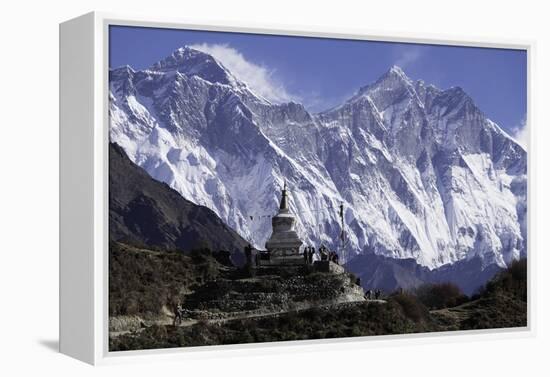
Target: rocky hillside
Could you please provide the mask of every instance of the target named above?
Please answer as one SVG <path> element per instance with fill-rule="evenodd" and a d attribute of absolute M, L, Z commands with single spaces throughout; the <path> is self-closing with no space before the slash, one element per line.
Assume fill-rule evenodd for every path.
<path fill-rule="evenodd" d="M 355 277 L 345 272 L 340 274 L 322 273 L 298 269 L 297 273 L 287 275 L 275 274 L 268 274 L 256 275 L 252 277 L 235 274 L 230 274 L 200 286 L 191 294 L 185 297 L 185 306 L 192 315 L 192 310 L 202 310 L 206 312 L 224 313 L 228 316 L 235 315 L 242 316 L 243 311 L 248 315 L 258 315 L 291 311 L 323 306 L 331 306 L 349 302 L 359 302 L 364 301 L 364 292 L 356 283 Z"/>
<path fill-rule="evenodd" d="M 342 270 L 338 273 L 325 273 L 315 272 L 312 266 L 256 270 L 245 267 L 240 268 L 225 264 L 222 253 L 212 253 L 209 249 L 195 250 L 188 255 L 178 252 L 155 251 L 114 242 L 110 246 L 109 270 L 109 290 L 110 334 L 112 339 L 134 332 L 140 333 L 151 326 L 169 327 L 173 322 L 176 305 L 183 304 L 184 319 L 178 326 L 192 327 L 201 322 L 219 324 L 239 319 L 272 317 L 295 311 L 301 311 L 322 307 L 337 308 L 343 305 L 365 301 L 363 290 L 357 285 L 355 276 Z"/>
<path fill-rule="evenodd" d="M 170 316 L 164 322 L 139 319 L 136 326 L 129 330 L 111 334 L 109 342 L 110 351 L 279 341 L 446 331 L 519 327 L 527 327 L 527 260 L 516 262 L 489 282 L 481 292 L 472 298 L 462 297 L 458 306 L 444 306 L 430 311 L 430 295 L 416 295 L 410 292 L 393 293 L 382 300 L 353 300 L 355 288 L 345 279 L 346 273 L 339 276 L 327 274 L 302 274 L 284 277 L 267 276 L 245 277 L 229 269 L 209 283 L 198 284 L 193 291 L 184 296 L 185 318 L 181 324 L 173 327 Z M 442 303 L 458 302 L 450 297 L 438 296 Z M 112 322 L 121 323 L 117 318 L 112 318 Z M 447 293 L 440 290 L 439 295 Z M 427 286 L 424 292 L 431 290 Z M 346 292 L 353 294 L 347 297 Z"/>

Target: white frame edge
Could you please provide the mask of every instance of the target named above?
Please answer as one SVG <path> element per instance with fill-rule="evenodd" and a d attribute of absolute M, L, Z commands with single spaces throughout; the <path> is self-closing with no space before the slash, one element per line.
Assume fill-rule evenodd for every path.
<path fill-rule="evenodd" d="M 93 219 L 94 189 L 94 145 L 92 141 L 96 127 L 94 121 L 94 77 L 94 18 L 92 14 L 88 14 L 60 25 L 60 164 L 60 267 L 59 271 L 60 291 L 60 346 L 60 351 L 76 358 L 90 363 L 94 362 L 94 303 L 93 298 L 96 276 L 93 268 L 94 248 Z"/>
<path fill-rule="evenodd" d="M 91 364 L 107 364 L 161 360 L 174 360 L 251 355 L 284 354 L 299 350 L 304 352 L 326 349 L 342 349 L 379 347 L 502 339 L 521 336 L 532 337 L 536 334 L 535 301 L 536 256 L 533 220 L 535 213 L 535 192 L 533 112 L 533 74 L 535 45 L 534 41 L 473 37 L 445 36 L 433 34 L 381 32 L 354 29 L 285 25 L 273 25 L 204 21 L 93 12 L 60 24 L 60 352 Z M 526 50 L 528 63 L 527 86 L 528 99 L 527 124 L 529 135 L 528 150 L 528 326 L 524 328 L 463 331 L 312 340 L 236 345 L 115 352 L 108 352 L 108 71 L 108 31 L 110 25 L 116 25 L 299 36 L 447 45 Z"/>

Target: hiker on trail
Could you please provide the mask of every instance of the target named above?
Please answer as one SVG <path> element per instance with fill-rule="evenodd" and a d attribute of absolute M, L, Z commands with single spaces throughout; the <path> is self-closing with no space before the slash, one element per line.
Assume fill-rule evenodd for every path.
<path fill-rule="evenodd" d="M 370 300 L 372 295 L 372 292 L 369 288 L 365 294 L 366 299 L 369 300 Z"/>
<path fill-rule="evenodd" d="M 309 247 L 305 247 L 303 252 L 303 256 L 305 264 L 308 264 L 308 251 Z"/>
<path fill-rule="evenodd" d="M 377 299 L 377 301 L 380 297 L 381 292 L 378 288 L 375 292 L 375 299 Z"/>
<path fill-rule="evenodd" d="M 176 307 L 174 315 L 173 326 L 180 324 L 183 319 L 183 308 L 181 304 L 182 303 L 178 303 Z"/>

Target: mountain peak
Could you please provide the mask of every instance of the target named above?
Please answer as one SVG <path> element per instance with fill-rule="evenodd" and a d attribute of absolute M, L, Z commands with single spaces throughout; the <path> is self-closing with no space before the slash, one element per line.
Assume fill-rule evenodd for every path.
<path fill-rule="evenodd" d="M 406 75 L 402 69 L 402 68 L 396 65 L 393 65 L 389 70 L 388 72 L 391 73 L 406 77 Z"/>
<path fill-rule="evenodd" d="M 150 69 L 156 71 L 176 71 L 191 76 L 195 75 L 213 83 L 230 84 L 234 84 L 236 80 L 230 72 L 224 67 L 222 63 L 217 60 L 211 55 L 188 46 L 183 46 L 173 51 L 171 55 L 159 61 L 151 66 Z"/>
<path fill-rule="evenodd" d="M 346 207 L 346 220 L 350 222 L 349 245 L 342 256 L 346 260 L 356 253 L 371 252 L 389 257 L 413 258 L 421 265 L 432 268 L 479 255 L 485 264 L 494 263 L 501 265 L 525 252 L 526 226 L 526 154 L 484 117 L 458 86 L 441 91 L 409 79 L 400 67 L 388 66 L 377 81 L 341 105 L 312 118 L 299 104 L 257 104 L 244 87 L 228 85 L 221 90 L 204 90 L 204 85 L 189 85 L 189 90 L 150 90 L 171 83 L 171 74 L 138 74 L 111 82 L 110 138 L 124 147 L 138 164 L 194 202 L 208 206 L 231 227 L 259 246 L 263 246 L 271 233 L 271 222 L 258 216 L 272 213 L 278 202 L 274 191 L 278 177 L 283 173 L 298 188 L 292 198 L 302 207 L 297 224 L 308 244 L 337 243 L 341 230 L 332 208 L 334 203 L 343 201 Z M 216 82 L 234 77 L 214 57 L 189 47 L 182 47 L 154 66 L 157 71 L 178 72 Z M 145 85 L 144 76 L 153 83 Z"/>
<path fill-rule="evenodd" d="M 383 75 L 382 75 L 378 81 L 379 82 L 385 81 L 389 79 L 396 79 L 400 81 L 402 81 L 409 84 L 413 82 L 412 81 L 405 73 L 402 69 L 402 68 L 396 65 L 394 65 Z"/>
<path fill-rule="evenodd" d="M 373 83 L 367 85 L 360 88 L 358 91 L 349 101 L 353 101 L 367 94 L 372 98 L 378 107 L 380 104 L 374 99 L 380 96 L 380 92 L 396 91 L 401 92 L 405 91 L 409 93 L 413 96 L 416 96 L 414 85 L 414 83 L 404 72 L 399 66 L 393 65 Z M 385 106 L 381 107 L 385 109 Z"/>
<path fill-rule="evenodd" d="M 214 59 L 212 56 L 199 50 L 193 48 L 189 46 L 185 45 L 185 46 L 180 47 L 173 51 L 171 55 L 173 57 L 178 61 L 184 61 L 188 59 L 196 58 L 200 57 L 204 59 Z"/>

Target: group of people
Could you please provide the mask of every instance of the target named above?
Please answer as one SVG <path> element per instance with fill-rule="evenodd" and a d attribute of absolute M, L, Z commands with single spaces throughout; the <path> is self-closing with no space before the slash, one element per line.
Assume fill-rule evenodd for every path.
<path fill-rule="evenodd" d="M 322 244 L 319 249 L 320 260 L 324 261 L 328 260 L 333 262 L 337 264 L 339 263 L 339 257 L 337 253 L 328 249 Z M 316 253 L 315 247 L 311 246 L 306 246 L 303 251 L 304 261 L 308 264 L 313 264 L 313 257 Z"/>
<path fill-rule="evenodd" d="M 251 244 L 247 244 L 244 249 L 245 256 L 247 265 L 252 266 L 253 261 L 257 267 L 260 263 L 260 259 L 262 259 L 261 253 L 257 251 L 253 248 Z M 337 252 L 329 250 L 323 244 L 319 248 L 319 256 L 320 260 L 324 261 L 328 260 L 333 262 L 339 265 L 339 257 Z M 314 255 L 316 255 L 316 251 L 315 247 L 311 246 L 306 246 L 303 251 L 303 256 L 305 264 L 313 264 Z"/>
<path fill-rule="evenodd" d="M 304 249 L 303 254 L 304 260 L 306 264 L 312 264 L 313 262 L 313 257 L 315 254 L 315 248 L 310 246 L 306 246 Z"/>
<path fill-rule="evenodd" d="M 374 299 L 378 300 L 379 298 L 380 300 L 381 292 L 379 289 L 377 289 L 373 292 L 373 291 L 369 289 L 365 294 L 365 298 L 368 300 L 372 299 L 373 298 L 373 294 L 374 292 Z"/>

